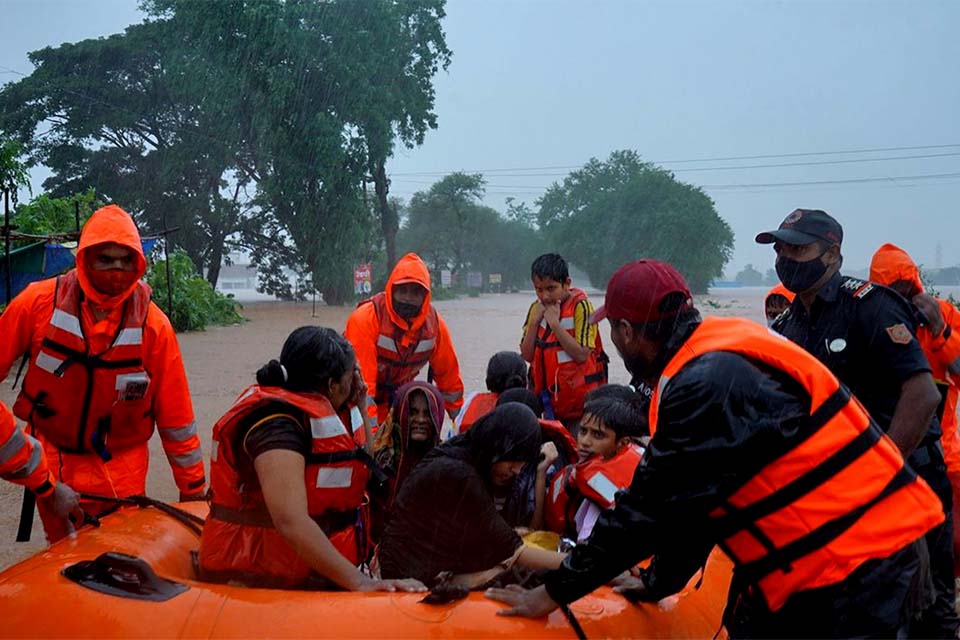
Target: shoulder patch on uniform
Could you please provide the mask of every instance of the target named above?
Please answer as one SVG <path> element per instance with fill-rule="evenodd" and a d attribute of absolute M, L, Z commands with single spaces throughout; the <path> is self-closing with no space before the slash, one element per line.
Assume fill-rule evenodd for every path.
<path fill-rule="evenodd" d="M 886 331 L 893 343 L 907 345 L 913 340 L 913 335 L 904 323 L 899 323 L 886 328 Z"/>
<path fill-rule="evenodd" d="M 876 289 L 875 285 L 871 282 L 847 276 L 843 279 L 841 285 L 841 290 L 846 292 L 855 298 L 862 298 Z"/>

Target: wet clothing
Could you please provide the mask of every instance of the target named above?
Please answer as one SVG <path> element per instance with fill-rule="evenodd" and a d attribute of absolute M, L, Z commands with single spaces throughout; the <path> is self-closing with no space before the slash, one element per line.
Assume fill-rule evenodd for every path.
<path fill-rule="evenodd" d="M 444 413 L 444 402 L 441 392 L 433 384 L 414 380 L 398 389 L 387 421 L 377 433 L 374 448 L 374 460 L 388 478 L 386 486 L 374 486 L 370 488 L 371 522 L 371 537 L 375 542 L 380 540 L 400 489 L 411 472 L 433 448 L 440 444 L 440 434 Z M 410 440 L 410 399 L 417 392 L 425 395 L 433 427 L 432 438 L 425 442 L 414 442 Z"/>
<path fill-rule="evenodd" d="M 384 292 L 360 304 L 347 320 L 344 335 L 352 344 L 368 390 L 368 414 L 381 425 L 385 420 L 396 389 L 415 378 L 424 365 L 429 365 L 434 377 L 434 382 L 444 395 L 445 409 L 454 417 L 462 406 L 464 389 L 457 358 L 447 325 L 431 303 L 429 271 L 419 256 L 410 252 L 400 259 L 389 278 Z M 416 283 L 426 289 L 427 293 L 419 313 L 408 321 L 395 312 L 393 301 L 393 287 L 405 283 Z"/>
<path fill-rule="evenodd" d="M 652 601 L 679 591 L 705 562 L 713 545 L 722 541 L 738 564 L 729 605 L 745 603 L 779 621 L 781 611 L 789 612 L 813 589 L 828 585 L 811 578 L 807 585 L 791 585 L 789 592 L 776 580 L 762 589 L 736 582 L 749 566 L 750 557 L 738 557 L 752 538 L 746 533 L 733 535 L 721 517 L 738 494 L 763 475 L 776 471 L 802 473 L 805 466 L 780 469 L 776 464 L 782 455 L 803 451 L 802 446 L 820 433 L 811 417 L 812 397 L 807 384 L 838 384 L 825 369 L 787 342 L 781 345 L 810 380 L 802 381 L 759 357 L 774 338 L 758 326 L 743 320 L 708 319 L 703 326 L 734 341 L 750 339 L 761 346 L 757 359 L 722 349 L 698 353 L 670 377 L 662 377 L 650 410 L 652 439 L 628 491 L 618 495 L 615 509 L 602 514 L 587 545 L 578 546 L 559 569 L 546 575 L 548 594 L 559 603 L 572 602 L 646 557 L 657 556 L 644 577 Z M 824 610 L 807 610 L 809 636 L 828 636 L 864 633 L 869 627 L 838 628 L 830 625 L 844 614 L 844 602 L 827 599 L 816 604 Z M 904 566 L 868 560 L 889 538 L 864 541 L 870 552 L 847 549 L 852 555 L 847 567 L 859 565 L 877 584 L 897 584 Z M 926 485 L 914 485 L 927 502 L 906 508 L 911 523 L 887 522 L 899 539 L 908 527 L 916 538 L 943 517 Z M 824 516 L 806 512 L 803 497 L 828 485 L 824 484 L 809 486 L 791 503 L 798 514 L 794 521 L 799 531 L 769 531 L 778 537 L 803 535 Z M 665 372 L 700 326 L 698 322 L 685 323 L 662 350 Z M 906 620 L 898 608 L 875 612 L 883 634 L 894 635 Z M 895 447 L 880 434 L 876 426 L 867 426 L 864 431 L 880 439 L 890 472 L 895 464 L 909 476 Z M 848 399 L 838 430 L 846 429 L 843 420 L 869 420 Z M 742 626 L 727 626 L 733 636 L 749 636 L 753 632 L 749 622 Z M 859 578 L 855 570 L 833 583 L 851 588 Z M 832 561 L 824 573 L 836 578 Z M 892 547 L 884 555 L 890 558 L 900 550 Z M 822 459 L 815 455 L 803 465 L 814 464 Z M 846 477 L 852 488 L 860 481 Z M 764 584 L 759 576 L 750 584 Z M 808 563 L 807 555 L 794 560 Z M 785 626 L 777 635 L 790 633 Z M 896 602 L 902 605 L 905 591 Z M 755 557 L 763 557 L 762 546 Z M 826 511 L 841 508 L 832 504 Z"/>
<path fill-rule="evenodd" d="M 352 563 L 358 564 L 366 558 L 365 524 L 361 507 L 367 482 L 369 458 L 359 446 L 350 428 L 321 394 L 292 392 L 279 388 L 253 385 L 246 390 L 213 428 L 214 445 L 211 460 L 211 507 L 201 538 L 199 557 L 201 579 L 215 582 L 239 582 L 253 586 L 293 588 L 302 586 L 311 579 L 312 571 L 282 534 L 275 528 L 253 463 L 256 457 L 269 450 L 286 449 L 295 451 L 304 457 L 304 478 L 308 514 L 321 527 L 333 546 Z"/>
<path fill-rule="evenodd" d="M 28 354 L 28 367 L 21 396 L 14 409 L 43 443 L 55 475 L 79 492 L 121 497 L 144 492 L 149 454 L 146 444 L 156 427 L 179 489 L 184 494 L 199 494 L 206 488 L 203 460 L 182 359 L 172 325 L 160 309 L 149 300 L 149 287 L 139 279 L 147 268 L 139 236 L 131 217 L 113 204 L 94 213 L 82 231 L 77 258 L 77 269 L 63 276 L 31 284 L 15 298 L 0 317 L 0 377 L 5 376 L 22 353 Z M 93 288 L 87 273 L 86 256 L 91 247 L 109 241 L 133 250 L 137 267 L 125 292 L 110 297 Z M 40 514 L 51 542 L 66 534 L 40 504 Z M 82 502 L 83 509 L 95 515 L 111 505 Z M 100 320 L 95 309 L 106 314 Z"/>
<path fill-rule="evenodd" d="M 490 478 L 493 464 L 500 461 L 536 461 L 540 448 L 540 427 L 532 411 L 522 405 L 510 403 L 500 407 L 475 423 L 471 429 L 436 448 L 416 467 L 403 485 L 397 497 L 394 515 L 388 524 L 379 551 L 381 574 L 384 578 L 415 577 L 431 587 L 440 572 L 467 573 L 486 570 L 510 558 L 523 542 L 497 511 L 494 500 L 495 489 Z"/>
<path fill-rule="evenodd" d="M 904 381 L 919 373 L 932 371 L 916 335 L 920 318 L 915 308 L 895 292 L 879 284 L 842 276 L 838 273 L 834 275 L 818 293 L 809 313 L 798 298 L 774 323 L 773 329 L 801 346 L 823 363 L 851 390 L 885 431 L 889 428 Z M 925 613 L 921 635 L 953 635 L 960 623 L 954 609 L 952 494 L 944 460 L 939 419 L 934 418 L 926 435 L 909 457 L 910 464 L 940 497 L 947 519 L 944 524 L 926 535 L 938 597 L 928 617 Z M 931 626 L 930 619 L 938 621 Z"/>
<path fill-rule="evenodd" d="M 571 288 L 566 298 L 560 303 L 559 314 L 560 331 L 565 331 L 577 341 L 579 345 L 591 349 L 585 362 L 577 362 L 564 348 L 544 318 L 539 323 L 530 370 L 532 389 L 538 396 L 543 404 L 545 417 L 562 421 L 572 432 L 576 432 L 583 409 L 585 398 L 588 392 L 606 383 L 608 359 L 602 348 L 602 342 L 597 331 L 597 326 L 588 322 L 593 309 L 585 293 L 578 288 Z M 524 327 L 524 336 L 527 332 L 537 302 L 531 306 Z"/>
<path fill-rule="evenodd" d="M 468 396 L 461 411 L 456 418 L 454 425 L 454 435 L 461 434 L 471 427 L 474 422 L 494 409 L 500 394 L 493 392 L 476 392 Z"/>
<path fill-rule="evenodd" d="M 0 402 L 0 477 L 7 481 L 25 486 L 39 496 L 47 496 L 53 492 L 56 481 L 48 466 L 41 444 L 35 439 L 22 431 L 16 423 L 13 416 L 4 404 Z"/>
<path fill-rule="evenodd" d="M 957 520 L 960 515 L 960 438 L 957 411 L 960 377 L 955 374 L 960 366 L 960 311 L 950 302 L 936 298 L 945 327 L 935 336 L 924 318 L 917 330 L 917 339 L 931 367 L 934 380 L 941 395 L 941 402 L 936 413 L 942 428 L 941 442 L 953 496 L 953 527 L 954 573 L 960 576 L 960 531 Z M 870 272 L 871 280 L 888 286 L 899 281 L 910 282 L 916 292 L 923 293 L 924 289 L 919 269 L 907 253 L 895 245 L 885 244 L 873 255 Z"/>

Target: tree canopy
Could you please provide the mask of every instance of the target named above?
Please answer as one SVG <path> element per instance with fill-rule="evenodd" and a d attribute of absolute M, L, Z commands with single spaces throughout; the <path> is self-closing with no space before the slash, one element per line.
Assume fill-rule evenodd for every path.
<path fill-rule="evenodd" d="M 36 68 L 28 77 L 0 89 L 0 134 L 22 143 L 30 163 L 44 163 L 55 173 L 44 186 L 59 196 L 91 188 L 134 213 L 148 232 L 166 225 L 183 229 L 171 239 L 215 282 L 226 250 L 245 248 L 263 270 L 267 291 L 285 286 L 275 275 L 279 264 L 309 272 L 329 302 L 338 302 L 349 290 L 353 262 L 373 249 L 363 244 L 371 238 L 391 249 L 397 224 L 384 165 L 396 142 L 416 146 L 436 123 L 432 77 L 451 60 L 440 24 L 444 14 L 444 0 L 291 2 L 268 0 L 254 3 L 231 0 L 147 0 L 142 4 L 150 19 L 113 36 L 45 49 L 29 54 Z M 372 207 L 365 197 L 367 183 L 374 183 L 378 207 Z M 383 240 L 368 233 L 379 215 Z"/>
<path fill-rule="evenodd" d="M 699 188 L 676 180 L 671 172 L 642 161 L 635 151 L 616 151 L 604 162 L 593 158 L 581 169 L 572 172 L 562 182 L 553 184 L 539 201 L 538 221 L 548 245 L 585 270 L 593 283 L 601 288 L 620 265 L 641 257 L 659 259 L 673 264 L 685 277 L 693 292 L 705 292 L 711 281 L 720 276 L 732 253 L 734 236 L 728 224 L 718 215 L 711 199 Z"/>

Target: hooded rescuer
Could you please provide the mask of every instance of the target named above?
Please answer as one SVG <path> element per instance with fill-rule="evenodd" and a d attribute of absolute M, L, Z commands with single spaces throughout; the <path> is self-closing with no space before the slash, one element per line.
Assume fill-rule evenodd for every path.
<path fill-rule="evenodd" d="M 149 458 L 148 443 L 156 425 L 182 500 L 202 497 L 206 488 L 202 454 L 180 350 L 172 326 L 162 311 L 150 299 L 151 289 L 142 279 L 146 268 L 140 237 L 131 216 L 112 204 L 96 211 L 85 225 L 80 238 L 75 271 L 29 285 L 0 316 L 0 379 L 7 374 L 18 357 L 27 357 L 27 372 L 13 409 L 42 443 L 55 478 L 82 493 L 121 498 L 144 493 Z M 53 542 L 67 534 L 60 521 L 46 511 L 42 502 L 38 506 L 48 540 Z M 80 503 L 85 512 L 97 515 L 109 504 L 86 500 Z"/>
<path fill-rule="evenodd" d="M 434 383 L 441 391 L 447 413 L 455 419 L 463 404 L 463 386 L 458 361 L 447 325 L 431 303 L 431 283 L 428 269 L 420 257 L 409 252 L 401 258 L 389 277 L 384 291 L 361 303 L 348 319 L 344 335 L 354 348 L 369 394 L 367 403 L 369 416 L 379 425 L 385 421 L 394 395 L 399 387 L 415 379 L 425 365 L 429 365 L 434 377 Z"/>

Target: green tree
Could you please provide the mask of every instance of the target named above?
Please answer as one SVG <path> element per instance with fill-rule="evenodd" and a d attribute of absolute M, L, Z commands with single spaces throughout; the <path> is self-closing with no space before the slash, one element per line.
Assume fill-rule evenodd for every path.
<path fill-rule="evenodd" d="M 635 151 L 616 151 L 604 162 L 592 158 L 582 169 L 573 172 L 562 181 L 551 186 L 539 201 L 538 221 L 546 241 L 570 261 L 583 267 L 593 283 L 605 283 L 618 267 L 626 262 L 643 257 L 658 259 L 671 263 L 683 274 L 694 292 L 705 292 L 711 281 L 720 276 L 732 253 L 733 234 L 729 226 L 717 213 L 711 199 L 700 188 L 677 181 L 672 173 L 644 162 Z"/>
<path fill-rule="evenodd" d="M 39 195 L 27 203 L 19 204 L 11 221 L 20 233 L 35 235 L 52 235 L 76 233 L 77 213 L 79 213 L 79 223 L 81 227 L 95 210 L 105 204 L 92 189 L 67 197 L 53 197 L 45 193 Z"/>
<path fill-rule="evenodd" d="M 27 166 L 21 159 L 23 152 L 21 145 L 15 140 L 0 140 L 0 198 L 4 190 L 9 191 L 9 197 L 12 204 L 16 205 L 18 201 L 18 190 L 25 187 L 29 190 L 30 184 Z"/>
<path fill-rule="evenodd" d="M 747 264 L 735 277 L 735 281 L 745 286 L 761 286 L 763 283 L 763 275 L 751 264 Z"/>

